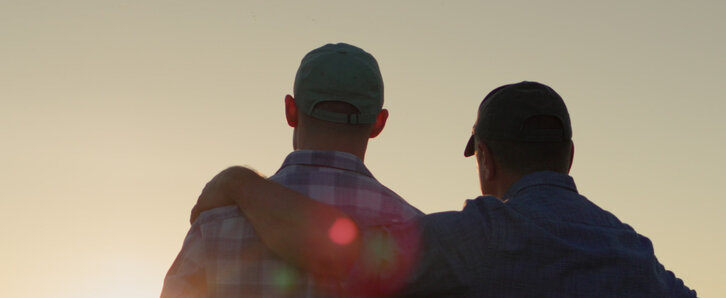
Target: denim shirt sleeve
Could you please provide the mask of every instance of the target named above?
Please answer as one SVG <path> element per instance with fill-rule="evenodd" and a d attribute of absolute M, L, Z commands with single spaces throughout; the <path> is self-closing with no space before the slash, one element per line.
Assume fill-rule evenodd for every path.
<path fill-rule="evenodd" d="M 475 273 L 477 264 L 486 258 L 491 226 L 487 225 L 476 208 L 468 208 L 459 212 L 446 212 L 430 214 L 402 224 L 368 227 L 362 227 L 363 250 L 344 286 L 349 295 L 357 297 L 386 296 L 393 295 L 397 297 L 458 297 L 470 295 L 471 289 L 470 285 L 474 282 L 481 282 L 481 276 Z"/>
<path fill-rule="evenodd" d="M 371 297 L 392 296 L 399 293 L 404 288 L 416 269 L 423 251 L 421 247 L 422 233 L 418 220 L 413 220 L 403 223 L 385 225 L 367 226 L 361 228 L 362 246 L 359 257 L 343 285 L 349 297 Z"/>
<path fill-rule="evenodd" d="M 363 245 L 359 258 L 344 284 L 347 293 L 352 297 L 376 297 L 380 296 L 415 297 L 461 297 L 470 291 L 469 285 L 479 276 L 472 276 L 472 258 L 481 258 L 485 253 L 482 249 L 482 243 L 487 243 L 482 234 L 482 229 L 472 228 L 471 224 L 477 219 L 466 216 L 465 212 L 444 212 L 424 216 L 404 223 L 381 226 L 365 227 L 361 228 Z"/>
<path fill-rule="evenodd" d="M 466 291 L 467 277 L 461 273 L 467 272 L 464 264 L 467 260 L 460 258 L 466 254 L 465 249 L 466 245 L 461 245 L 461 239 L 451 242 L 452 238 L 457 238 L 457 232 L 450 229 L 458 212 L 447 212 L 425 216 L 419 221 L 420 227 L 420 239 L 415 261 L 404 289 L 399 295 L 403 297 L 461 297 Z M 413 252 L 416 249 L 408 249 Z"/>
<path fill-rule="evenodd" d="M 405 223 L 381 226 L 365 227 L 361 229 L 363 245 L 360 256 L 343 285 L 349 297 L 380 297 L 384 296 L 409 297 L 421 297 L 455 295 L 457 289 L 461 287 L 462 282 L 456 278 L 454 267 L 445 253 L 446 248 L 441 245 L 441 240 L 436 231 L 430 231 L 425 228 L 429 223 L 429 219 L 420 218 Z"/>

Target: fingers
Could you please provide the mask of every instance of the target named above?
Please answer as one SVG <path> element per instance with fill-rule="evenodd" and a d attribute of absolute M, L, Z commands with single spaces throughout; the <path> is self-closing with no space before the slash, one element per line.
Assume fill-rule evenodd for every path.
<path fill-rule="evenodd" d="M 213 179 L 206 183 L 196 202 L 191 211 L 190 216 L 190 224 L 193 224 L 196 219 L 200 214 L 201 213 L 199 204 L 200 204 L 204 197 L 206 192 L 212 187 L 212 184 L 214 180 L 214 177 Z"/>
<path fill-rule="evenodd" d="M 200 208 L 200 203 L 202 203 L 203 199 L 205 196 L 213 186 L 215 182 L 215 180 L 219 174 L 218 175 L 213 178 L 213 179 L 206 183 L 204 187 L 190 213 L 190 224 L 193 224 L 196 219 L 200 214 L 201 213 Z"/>
<path fill-rule="evenodd" d="M 197 205 L 195 205 L 192 210 L 190 216 L 190 224 L 193 224 L 196 219 L 199 215 L 199 211 L 198 210 Z"/>
<path fill-rule="evenodd" d="M 192 209 L 190 215 L 190 225 L 194 222 L 201 213 L 207 210 L 228 205 L 235 205 L 233 197 L 235 192 L 239 191 L 239 182 L 244 180 L 253 175 L 259 177 L 257 173 L 248 168 L 239 166 L 232 166 L 220 172 L 209 181 L 205 185 L 195 205 Z"/>

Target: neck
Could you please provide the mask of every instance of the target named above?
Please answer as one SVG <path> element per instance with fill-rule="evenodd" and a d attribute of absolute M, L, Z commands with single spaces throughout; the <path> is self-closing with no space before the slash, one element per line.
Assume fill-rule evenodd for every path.
<path fill-rule="evenodd" d="M 519 175 L 516 175 L 508 173 L 500 173 L 500 174 L 495 181 L 491 181 L 487 187 L 485 195 L 489 195 L 494 196 L 500 200 L 505 201 L 503 198 L 511 186 L 523 176 Z"/>
<path fill-rule="evenodd" d="M 359 148 L 348 148 L 341 146 L 319 146 L 312 145 L 308 146 L 300 146 L 294 150 L 314 150 L 335 151 L 344 152 L 352 154 L 356 156 L 362 160 L 360 161 L 364 161 L 365 155 L 366 150 Z"/>
<path fill-rule="evenodd" d="M 297 140 L 294 145 L 294 150 L 320 150 L 346 152 L 352 154 L 364 161 L 367 148 L 368 139 L 344 138 L 337 138 L 328 136 L 314 135 L 309 135 L 304 137 L 298 136 Z"/>

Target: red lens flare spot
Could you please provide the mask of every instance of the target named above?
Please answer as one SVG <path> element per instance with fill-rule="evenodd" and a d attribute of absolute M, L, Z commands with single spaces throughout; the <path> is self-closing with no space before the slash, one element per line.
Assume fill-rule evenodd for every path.
<path fill-rule="evenodd" d="M 347 218 L 338 218 L 333 224 L 328 231 L 328 235 L 331 241 L 339 245 L 346 245 L 351 243 L 357 236 L 357 230 L 355 225 L 351 219 Z"/>

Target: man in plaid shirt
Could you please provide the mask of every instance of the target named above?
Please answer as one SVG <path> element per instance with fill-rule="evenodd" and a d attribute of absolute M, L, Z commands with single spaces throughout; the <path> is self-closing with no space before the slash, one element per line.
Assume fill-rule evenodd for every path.
<path fill-rule="evenodd" d="M 293 141 L 294 152 L 290 153 L 271 180 L 325 203 L 336 205 L 351 215 L 359 225 L 372 226 L 403 222 L 423 214 L 377 181 L 363 163 L 369 138 L 376 137 L 384 127 L 389 113 L 383 108 L 383 82 L 376 60 L 368 53 L 357 47 L 341 43 L 326 45 L 310 52 L 303 59 L 296 75 L 293 96 L 287 95 L 285 99 L 286 118 L 289 125 L 294 128 Z M 305 297 L 338 296 L 338 285 L 332 281 L 316 280 L 277 258 L 260 240 L 237 206 L 226 206 L 202 213 L 192 225 L 185 239 L 182 249 L 167 274 L 161 296 L 166 297 Z M 342 235 L 330 235 L 346 242 L 347 232 L 343 226 Z"/>

